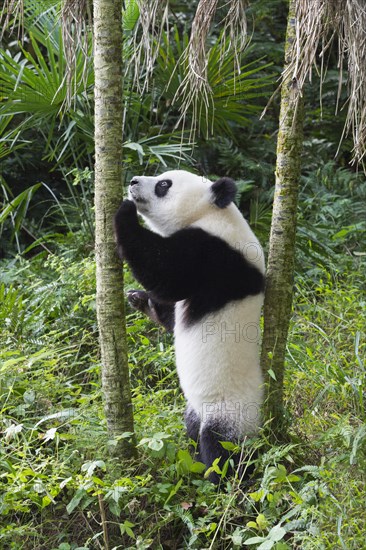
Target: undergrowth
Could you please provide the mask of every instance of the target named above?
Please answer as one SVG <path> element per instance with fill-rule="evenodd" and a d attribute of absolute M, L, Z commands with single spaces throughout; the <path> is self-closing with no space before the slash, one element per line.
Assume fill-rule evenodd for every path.
<path fill-rule="evenodd" d="M 299 254 L 294 311 L 289 338 L 285 387 L 287 413 L 290 419 L 290 437 L 285 445 L 270 445 L 262 434 L 253 445 L 259 449 L 255 475 L 247 486 L 240 487 L 237 479 L 223 482 L 219 491 L 204 478 L 201 465 L 191 458 L 183 424 L 184 403 L 175 371 L 171 337 L 138 314 L 128 311 L 129 354 L 139 461 L 121 464 L 111 459 L 102 402 L 94 297 L 94 265 L 92 257 L 81 257 L 73 235 L 53 254 L 41 254 L 29 260 L 20 257 L 2 262 L 0 277 L 0 400 L 1 414 L 0 473 L 0 548 L 17 550 L 126 549 L 225 549 L 254 548 L 261 550 L 363 548 L 366 523 L 364 508 L 366 468 L 365 365 L 365 303 L 361 220 L 351 214 L 351 202 L 334 202 L 332 211 L 323 209 L 323 221 L 314 203 L 322 196 L 318 187 L 316 195 L 304 194 L 302 200 Z M 318 244 L 312 239 L 310 229 L 319 229 Z M 328 241 L 331 255 L 321 245 Z M 134 284 L 127 273 L 127 288 Z M 334 223 L 331 228 L 327 211 Z"/>

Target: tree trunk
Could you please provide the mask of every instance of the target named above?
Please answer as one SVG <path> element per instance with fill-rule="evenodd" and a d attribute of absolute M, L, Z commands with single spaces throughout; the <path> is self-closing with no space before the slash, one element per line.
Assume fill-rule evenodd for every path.
<path fill-rule="evenodd" d="M 95 218 L 96 222 L 95 235 L 96 272 L 97 284 L 97 313 L 102 363 L 102 383 L 105 402 L 105 410 L 109 435 L 113 438 L 127 432 L 133 432 L 133 415 L 130 390 L 125 323 L 122 267 L 116 253 L 113 225 L 113 217 L 123 196 L 122 175 L 122 2 L 117 0 L 94 0 L 94 57 L 95 79 Z M 126 438 L 121 438 L 114 448 L 114 454 L 124 459 L 134 453 L 134 445 Z"/>
<path fill-rule="evenodd" d="M 271 420 L 270 427 L 274 436 L 281 439 L 286 432 L 283 404 L 283 386 L 286 343 L 292 307 L 294 263 L 298 192 L 301 166 L 301 155 L 303 136 L 303 100 L 297 86 L 296 74 L 290 74 L 287 69 L 294 51 L 291 45 L 295 42 L 296 30 L 295 8 L 297 0 L 290 0 L 286 40 L 284 74 L 281 91 L 281 104 L 277 150 L 276 177 L 269 250 L 264 308 L 264 329 L 261 361 L 266 377 L 267 394 L 264 408 L 265 420 Z"/>

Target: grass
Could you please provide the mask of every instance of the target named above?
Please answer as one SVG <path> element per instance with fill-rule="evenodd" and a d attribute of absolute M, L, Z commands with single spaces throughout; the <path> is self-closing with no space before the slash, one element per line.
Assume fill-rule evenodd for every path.
<path fill-rule="evenodd" d="M 101 391 L 95 315 L 93 259 L 78 257 L 78 248 L 67 242 L 53 256 L 3 261 L 0 280 L 0 402 L 1 411 L 0 476 L 0 548 L 28 550 L 134 548 L 288 549 L 363 548 L 366 529 L 364 495 L 366 463 L 365 372 L 365 297 L 362 293 L 363 269 L 347 257 L 341 271 L 342 254 L 336 269 L 318 265 L 316 272 L 298 274 L 294 310 L 287 355 L 286 406 L 292 432 L 287 445 L 269 445 L 262 436 L 255 444 L 260 448 L 254 481 L 243 491 L 234 480 L 225 484 L 219 493 L 202 475 L 199 465 L 191 460 L 183 425 L 184 402 L 177 381 L 170 337 L 140 316 L 129 311 L 128 324 L 132 384 L 139 455 L 138 463 L 119 464 L 109 458 Z"/>

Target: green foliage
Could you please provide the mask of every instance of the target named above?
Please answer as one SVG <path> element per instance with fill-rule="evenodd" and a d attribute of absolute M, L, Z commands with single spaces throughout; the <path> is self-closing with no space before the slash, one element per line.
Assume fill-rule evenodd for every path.
<path fill-rule="evenodd" d="M 366 461 L 365 356 L 365 177 L 328 160 L 333 155 L 336 123 L 327 97 L 336 94 L 336 83 L 329 81 L 323 110 L 328 131 L 320 132 L 318 104 L 313 104 L 304 151 L 304 173 L 299 205 L 298 248 L 295 303 L 287 354 L 286 412 L 291 420 L 290 442 L 285 446 L 271 445 L 261 436 L 248 447 L 259 451 L 254 476 L 243 488 L 235 478 L 222 482 L 219 491 L 205 479 L 204 466 L 193 458 L 183 425 L 184 400 L 177 381 L 171 336 L 127 307 L 129 356 L 139 460 L 121 465 L 109 458 L 108 447 L 117 443 L 108 439 L 101 396 L 95 308 L 95 281 L 92 242 L 93 132 L 91 63 L 82 77 L 82 60 L 78 52 L 74 103 L 67 108 L 62 82 L 65 64 L 60 29 L 52 2 L 25 2 L 26 6 L 25 44 L 10 43 L 2 50 L 0 126 L 2 244 L 10 259 L 0 261 L 0 547 L 9 549 L 66 550 L 105 548 L 107 531 L 110 547 L 131 548 L 290 549 L 363 548 L 365 531 L 364 500 Z M 218 62 L 218 40 L 212 35 L 208 70 L 216 108 L 215 117 L 201 117 L 199 147 L 193 149 L 176 130 L 179 103 L 171 104 L 185 70 L 176 63 L 187 39 L 181 29 L 190 25 L 187 3 L 173 2 L 178 31 L 166 34 L 150 87 L 141 94 L 135 90 L 130 73 L 126 73 L 124 160 L 127 180 L 135 172 L 156 171 L 159 167 L 200 162 L 200 172 L 233 176 L 239 183 L 238 202 L 263 243 L 267 244 L 270 219 L 277 104 L 273 103 L 274 116 L 258 123 L 257 114 L 267 101 L 261 95 L 266 79 L 254 60 L 264 55 L 277 64 L 281 63 L 284 16 L 284 0 L 260 0 L 250 6 L 265 27 L 255 26 L 254 47 L 244 54 L 242 77 L 234 82 L 229 54 L 221 66 Z M 126 66 L 131 52 L 130 35 L 137 19 L 136 2 L 125 2 Z M 57 169 L 55 182 L 37 174 L 44 155 Z M 132 277 L 126 273 L 126 289 L 136 287 Z M 207 140 L 202 137 L 213 127 L 217 135 Z M 30 179 L 30 165 L 38 179 Z"/>
<path fill-rule="evenodd" d="M 212 106 L 207 110 L 205 106 L 205 101 L 202 97 L 198 99 L 198 104 L 192 103 L 189 108 L 186 118 L 186 127 L 191 128 L 193 124 L 197 127 L 200 136 L 206 138 L 213 134 L 224 135 L 232 135 L 232 125 L 242 128 L 248 126 L 254 114 L 259 114 L 259 107 L 251 100 L 265 95 L 263 89 L 268 88 L 272 79 L 264 72 L 270 64 L 262 64 L 260 59 L 246 63 L 246 57 L 250 52 L 249 48 L 240 58 L 240 73 L 236 74 L 234 69 L 236 61 L 234 49 L 229 47 L 229 40 L 226 45 L 222 43 L 222 37 L 218 37 L 214 44 L 209 50 L 207 56 L 207 77 L 212 93 Z M 154 73 L 154 89 L 161 94 L 163 100 L 167 106 L 176 109 L 177 95 L 182 94 L 181 85 L 187 73 L 188 59 L 184 60 L 183 53 L 188 43 L 188 37 L 185 33 L 182 40 L 176 27 L 172 38 L 165 33 L 163 43 L 160 49 L 157 61 L 157 67 Z M 177 63 L 177 57 L 181 62 Z"/>
<path fill-rule="evenodd" d="M 41 182 L 44 186 L 38 193 L 42 201 L 49 192 L 54 201 L 51 211 L 58 214 L 58 224 L 69 231 L 74 231 L 72 209 L 79 211 L 77 218 L 79 223 L 81 211 L 83 223 L 87 224 L 89 233 L 93 238 L 93 226 L 90 205 L 92 194 L 92 174 L 94 142 L 93 99 L 94 76 L 92 63 L 85 64 L 84 55 L 91 56 L 91 34 L 88 41 L 88 51 L 77 50 L 73 78 L 71 84 L 73 100 L 70 106 L 67 100 L 66 64 L 60 19 L 56 15 L 56 7 L 30 1 L 25 3 L 27 16 L 24 21 L 26 38 L 24 43 L 0 50 L 0 88 L 2 92 L 0 99 L 0 158 L 13 154 L 2 166 L 1 185 L 1 214 L 0 228 L 4 230 L 4 221 L 8 221 L 6 229 L 16 240 L 17 253 L 24 250 L 20 242 L 31 217 L 27 208 L 31 196 Z M 143 164 L 164 166 L 181 161 L 190 163 L 191 144 L 184 145 L 178 133 L 162 134 L 156 125 L 150 130 L 150 110 L 156 107 L 151 104 L 149 95 L 141 101 L 140 93 L 129 92 L 126 85 L 125 139 L 123 145 L 125 152 L 124 161 L 128 180 Z M 29 171 L 38 173 L 37 167 L 40 163 L 38 156 L 58 173 L 58 179 L 62 181 L 64 190 L 62 194 L 68 198 L 68 207 L 61 203 L 59 185 L 49 184 L 38 176 L 33 186 L 28 184 Z M 18 194 L 6 180 L 14 178 L 14 166 L 16 166 L 15 180 L 22 180 L 22 191 Z M 14 153 L 24 145 L 34 153 L 17 157 Z M 30 237 L 37 242 L 41 235 L 31 227 L 27 232 L 27 241 Z M 133 114 L 136 108 L 138 114 L 136 120 Z M 126 56 L 130 50 L 126 47 Z M 82 173 L 85 177 L 77 178 Z"/>
<path fill-rule="evenodd" d="M 14 140 L 17 134 L 12 130 L 8 128 L 12 120 L 12 117 L 0 117 L 0 159 L 2 159 L 22 146 L 19 142 L 17 145 L 14 145 Z M 0 171 L 0 182 L 2 182 L 2 175 Z M 2 99 L 0 95 L 0 102 Z"/>
<path fill-rule="evenodd" d="M 84 245 L 94 237 L 94 225 L 92 207 L 92 187 L 93 173 L 87 168 L 81 170 L 74 168 L 68 173 L 66 179 L 70 193 L 68 197 L 61 201 L 50 187 L 44 183 L 38 183 L 29 187 L 24 191 L 15 196 L 5 182 L 0 186 L 3 192 L 3 201 L 0 201 L 0 234 L 4 235 L 4 251 L 10 250 L 14 239 L 18 254 L 36 253 L 41 249 L 50 252 L 51 243 L 63 242 L 67 237 L 61 231 L 67 229 L 69 237 L 74 234 L 79 233 L 79 237 L 85 241 Z M 41 204 L 34 204 L 34 195 L 39 196 L 43 190 Z M 40 210 L 42 214 L 41 219 L 36 221 L 30 217 L 29 212 L 38 217 Z M 21 235 L 26 235 L 27 239 L 21 239 Z M 57 227 L 61 228 L 60 232 L 56 231 Z M 49 230 L 45 231 L 45 225 Z"/>
<path fill-rule="evenodd" d="M 101 399 L 94 304 L 94 267 L 92 259 L 80 256 L 79 247 L 71 237 L 52 255 L 3 262 L 0 283 L 0 402 L 2 441 L 0 447 L 0 511 L 1 515 L 0 544 L 6 548 L 93 548 L 104 544 L 102 524 L 114 545 L 126 548 L 165 548 L 168 540 L 176 540 L 179 547 L 228 549 L 233 548 L 313 549 L 340 545 L 362 547 L 364 530 L 363 499 L 366 466 L 365 367 L 363 357 L 365 346 L 364 297 L 360 294 L 361 272 L 348 273 L 349 259 L 339 251 L 337 273 L 323 269 L 321 278 L 310 278 L 305 270 L 298 276 L 295 310 L 289 342 L 286 385 L 287 413 L 292 416 L 291 442 L 284 446 L 270 446 L 260 438 L 255 444 L 259 451 L 254 479 L 241 489 L 236 479 L 223 482 L 220 491 L 204 478 L 203 465 L 195 461 L 189 451 L 182 420 L 184 404 L 174 366 L 171 337 L 138 314 L 127 310 L 131 373 L 139 462 L 121 465 L 110 460 L 107 447 L 115 442 L 108 440 Z M 126 288 L 135 283 L 127 273 Z"/>
<path fill-rule="evenodd" d="M 91 116 L 87 98 L 93 82 L 93 75 L 90 64 L 85 75 L 83 53 L 78 52 L 72 86 L 75 93 L 75 101 L 72 109 L 66 109 L 66 87 L 64 79 L 66 63 L 62 54 L 63 50 L 61 28 L 60 22 L 55 24 L 47 13 L 37 21 L 37 27 L 28 19 L 30 45 L 27 50 L 22 45 L 19 52 L 15 54 L 2 49 L 0 55 L 2 70 L 0 74 L 0 81 L 4 96 L 0 111 L 0 116 L 25 115 L 17 130 L 23 134 L 28 129 L 38 129 L 44 140 L 48 158 L 58 162 L 65 161 L 71 154 L 74 161 L 92 150 L 92 142 L 87 140 L 88 134 L 85 130 L 85 116 Z M 81 109 L 84 114 L 81 118 Z"/>
<path fill-rule="evenodd" d="M 63 186 L 65 195 L 75 207 L 81 211 L 91 236 L 93 231 L 90 213 L 86 207 L 85 197 L 90 194 L 90 188 L 74 187 L 72 170 L 91 170 L 94 145 L 93 94 L 94 77 L 91 63 L 85 63 L 85 56 L 91 60 L 91 35 L 85 37 L 87 44 L 86 51 L 77 50 L 71 84 L 73 99 L 69 104 L 66 80 L 67 68 L 60 20 L 57 16 L 57 3 L 35 2 L 27 0 L 24 5 L 26 16 L 24 20 L 25 43 L 14 43 L 0 50 L 0 87 L 3 93 L 0 99 L 0 131 L 4 136 L 4 146 L 0 143 L 0 157 L 5 154 L 9 143 L 13 153 L 23 144 L 35 151 L 27 158 L 14 156 L 4 164 L 4 176 L 6 180 L 16 166 L 16 180 L 24 180 L 20 193 L 9 184 L 10 191 L 3 196 L 3 207 L 11 207 L 8 202 L 41 182 L 53 195 L 55 202 L 53 209 L 59 211 L 59 222 L 63 222 L 68 231 L 72 230 L 67 211 L 61 208 L 60 193 L 54 188 Z M 164 32 L 152 80 L 146 87 L 146 75 L 142 72 L 136 81 L 132 34 L 139 12 L 136 2 L 128 2 L 125 6 L 124 60 L 126 69 L 124 81 L 124 154 L 125 176 L 127 181 L 137 171 L 151 172 L 160 167 L 193 164 L 191 155 L 194 144 L 190 142 L 178 123 L 178 113 L 182 98 L 177 91 L 187 72 L 187 62 L 176 63 L 188 41 L 187 34 L 178 27 L 172 33 Z M 241 69 L 238 75 L 234 69 L 238 61 L 229 45 L 224 48 L 220 37 L 216 37 L 209 50 L 208 63 L 208 76 L 212 92 L 212 107 L 209 111 L 209 117 L 205 117 L 202 100 L 198 110 L 200 135 L 206 137 L 212 133 L 232 136 L 244 126 L 248 127 L 258 115 L 260 107 L 252 100 L 262 98 L 271 81 L 266 71 L 269 65 L 264 60 L 252 59 L 253 48 L 248 48 L 240 58 Z M 49 163 L 48 169 L 57 170 L 61 185 L 55 186 L 46 181 L 38 177 L 31 187 L 28 183 L 28 167 L 37 174 L 38 156 Z M 24 249 L 18 242 L 26 224 L 13 224 L 10 230 L 15 238 L 18 252 Z M 197 116 L 192 107 L 188 112 L 186 123 L 190 123 Z M 12 125 L 11 134 L 4 132 L 8 124 Z M 39 238 L 36 230 L 35 241 Z"/>
<path fill-rule="evenodd" d="M 303 178 L 299 199 L 298 258 L 298 269 L 316 277 L 324 265 L 336 272 L 354 264 L 354 257 L 359 264 L 366 253 L 364 246 L 366 235 L 365 208 L 366 196 L 366 181 L 364 175 L 350 170 L 337 168 L 334 162 L 328 161 L 327 163 L 318 165 L 317 169 L 309 171 Z M 339 265 L 338 254 L 345 253 L 343 261 Z"/>

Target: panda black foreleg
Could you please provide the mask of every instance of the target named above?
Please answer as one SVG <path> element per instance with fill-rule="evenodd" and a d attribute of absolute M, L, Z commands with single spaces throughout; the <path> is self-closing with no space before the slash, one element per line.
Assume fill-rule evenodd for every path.
<path fill-rule="evenodd" d="M 127 298 L 130 305 L 135 309 L 142 312 L 155 322 L 163 326 L 167 331 L 172 332 L 174 329 L 174 314 L 175 304 L 164 304 L 152 299 L 147 291 L 139 290 L 132 290 L 127 292 Z"/>

